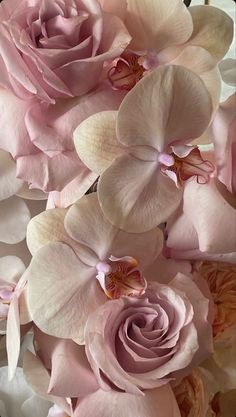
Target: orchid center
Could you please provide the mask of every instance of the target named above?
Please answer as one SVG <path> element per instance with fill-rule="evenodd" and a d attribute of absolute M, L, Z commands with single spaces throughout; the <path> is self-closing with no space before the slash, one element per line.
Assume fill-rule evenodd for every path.
<path fill-rule="evenodd" d="M 203 158 L 197 146 L 187 146 L 173 146 L 172 149 L 174 151 L 169 154 L 167 153 L 161 153 L 158 158 L 161 165 L 161 170 L 164 174 L 168 176 L 175 182 L 178 187 L 182 186 L 184 182 L 194 177 L 196 178 L 199 184 L 205 184 L 209 181 L 213 174 L 215 169 L 214 165 L 210 161 Z"/>
<path fill-rule="evenodd" d="M 132 51 L 125 51 L 117 60 L 113 61 L 112 65 L 108 71 L 107 75 L 110 82 L 114 90 L 131 90 L 137 83 L 141 79 L 142 79 L 146 72 L 153 69 L 158 66 L 157 57 L 156 52 L 152 51 L 145 51 L 142 53 L 136 53 Z"/>
<path fill-rule="evenodd" d="M 99 262 L 96 267 L 98 272 L 96 277 L 100 284 L 107 297 L 111 299 L 116 299 L 122 296 L 140 296 L 145 292 L 147 284 L 145 279 L 142 274 L 138 268 L 138 263 L 136 259 L 130 256 L 126 256 L 121 258 L 117 258 L 111 255 L 107 262 Z"/>
<path fill-rule="evenodd" d="M 0 320 L 2 320 L 6 319 L 8 314 L 10 303 L 12 299 L 15 287 L 13 284 L 9 284 L 9 283 L 2 280 L 0 280 Z"/>

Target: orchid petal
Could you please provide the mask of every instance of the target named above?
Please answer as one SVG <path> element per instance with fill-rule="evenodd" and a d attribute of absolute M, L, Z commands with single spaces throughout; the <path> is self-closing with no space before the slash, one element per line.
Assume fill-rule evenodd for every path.
<path fill-rule="evenodd" d="M 219 67 L 222 78 L 225 83 L 230 84 L 228 85 L 236 86 L 236 59 L 229 58 L 224 60 L 219 63 Z"/>
<path fill-rule="evenodd" d="M 191 45 L 200 46 L 205 49 L 208 50 L 213 57 L 217 62 L 221 60 L 224 56 L 228 50 L 233 38 L 233 20 L 222 10 L 212 6 L 210 7 L 198 5 L 200 6 L 194 6 L 189 8 L 193 21 L 193 32 L 188 42 Z"/>
<path fill-rule="evenodd" d="M 91 116 L 80 124 L 74 132 L 74 141 L 77 153 L 86 166 L 94 172 L 101 174 L 105 169 L 109 167 L 113 160 L 124 152 L 117 139 L 116 132 L 116 126 L 117 112 L 113 111 L 103 111 L 105 112 L 98 113 Z"/>
<path fill-rule="evenodd" d="M 125 22 L 132 39 L 130 47 L 137 50 L 154 50 L 158 52 L 167 47 L 180 44 L 186 42 L 190 36 L 193 28 L 192 24 L 192 20 L 188 10 L 180 0 L 169 0 L 168 2 L 164 0 L 158 0 L 158 3 L 154 0 L 142 0 L 142 3 L 138 0 L 128 0 L 127 16 Z"/>
<path fill-rule="evenodd" d="M 9 282 L 13 282 L 17 283 L 19 279 L 23 273 L 25 269 L 25 266 L 21 259 L 15 256 L 6 256 L 0 258 L 0 276 L 1 278 L 5 278 L 5 280 Z"/>
<path fill-rule="evenodd" d="M 30 213 L 28 208 L 24 201 L 18 197 L 14 196 L 0 202 L 0 241 L 5 243 L 14 244 L 19 242 L 25 238 L 27 225 L 30 219 Z"/>
<path fill-rule="evenodd" d="M 36 325 L 43 331 L 53 336 L 73 339 L 83 344 L 84 339 L 84 326 L 90 312 L 94 311 L 97 307 L 105 302 L 106 298 L 95 278 L 96 274 L 96 270 L 83 264 L 70 247 L 61 243 L 50 243 L 36 252 L 27 271 L 30 278 L 28 285 L 28 294 L 29 310 Z"/>
<path fill-rule="evenodd" d="M 211 118 L 212 109 L 211 98 L 202 81 L 197 75 L 183 67 L 175 66 L 162 66 L 145 77 L 129 92 L 123 101 L 118 112 L 117 127 L 118 141 L 127 146 L 133 147 L 146 145 L 155 149 L 161 153 L 170 143 L 176 141 L 182 141 L 187 144 L 193 139 L 201 135 L 209 123 Z"/>
<path fill-rule="evenodd" d="M 169 385 L 160 388 L 146 391 L 143 396 L 139 396 L 118 392 L 112 390 L 107 392 L 100 389 L 94 393 L 80 400 L 78 405 L 75 410 L 74 417 L 112 417 L 139 417 L 180 417 L 180 411 L 172 391 Z"/>
<path fill-rule="evenodd" d="M 145 233 L 137 234 L 126 233 L 111 224 L 104 216 L 99 205 L 96 192 L 95 193 L 85 196 L 69 209 L 65 219 L 65 226 L 68 233 L 74 240 L 91 249 L 95 252 L 100 260 L 108 259 L 111 255 L 116 257 L 131 256 L 137 260 L 138 264 L 138 268 L 142 268 L 152 262 L 161 250 L 163 240 L 161 231 L 157 229 Z M 148 244 L 148 252 L 143 250 Z"/>
<path fill-rule="evenodd" d="M 158 162 L 152 162 L 142 161 L 128 155 L 123 156 L 118 158 L 101 176 L 98 186 L 98 196 L 103 212 L 110 222 L 130 233 L 141 233 L 152 229 L 167 219 L 177 207 L 181 199 L 181 191 L 177 189 L 174 183 L 161 173 L 158 169 Z"/>
<path fill-rule="evenodd" d="M 221 80 L 220 73 L 212 57 L 208 51 L 198 46 L 188 45 L 188 44 L 177 57 L 169 64 L 176 65 L 181 65 L 197 74 L 201 78 L 205 85 L 212 99 L 214 110 L 218 105 L 220 97 L 221 85 Z"/>
<path fill-rule="evenodd" d="M 29 222 L 27 230 L 27 245 L 32 255 L 34 255 L 37 251 L 39 249 L 48 243 L 58 241 L 66 243 L 70 245 L 72 243 L 72 239 L 68 236 L 64 227 L 64 220 L 66 213 L 66 209 L 51 209 L 53 210 L 48 210 L 41 213 L 36 216 Z"/>

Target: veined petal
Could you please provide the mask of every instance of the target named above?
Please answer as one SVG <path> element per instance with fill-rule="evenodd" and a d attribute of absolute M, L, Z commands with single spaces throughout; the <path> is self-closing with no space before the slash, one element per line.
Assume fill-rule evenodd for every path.
<path fill-rule="evenodd" d="M 236 59 L 229 58 L 224 60 L 219 63 L 219 67 L 222 78 L 225 83 L 230 84 L 228 85 L 236 86 Z"/>
<path fill-rule="evenodd" d="M 105 112 L 96 113 L 85 120 L 78 126 L 74 132 L 74 141 L 77 153 L 86 166 L 94 172 L 100 175 L 105 169 L 109 167 L 113 160 L 124 152 L 122 147 L 117 140 L 116 131 L 116 127 L 117 111 L 103 111 Z"/>
<path fill-rule="evenodd" d="M 161 153 L 172 142 L 177 141 L 181 141 L 185 143 L 190 143 L 192 139 L 200 136 L 207 127 L 210 121 L 212 113 L 212 107 L 211 98 L 204 85 L 203 81 L 195 74 L 191 71 L 180 66 L 174 65 L 160 67 L 142 79 L 127 95 L 123 101 L 118 112 L 117 127 L 117 135 L 119 142 L 134 149 L 138 146 L 149 146 Z"/>
<path fill-rule="evenodd" d="M 216 65 L 215 61 L 207 50 L 199 46 L 195 46 L 187 44 L 178 56 L 174 60 L 170 62 L 173 65 L 181 65 L 197 74 L 202 80 L 211 96 L 214 110 L 215 110 L 219 103 L 221 87 L 221 80 L 220 73 Z"/>
<path fill-rule="evenodd" d="M 57 209 L 59 208 L 45 211 L 41 213 L 36 216 L 29 222 L 27 230 L 27 244 L 30 251 L 33 256 L 36 253 L 38 249 L 51 242 L 63 242 L 72 245 L 73 241 L 68 235 L 64 227 L 64 220 L 67 210 L 65 209 Z"/>
<path fill-rule="evenodd" d="M 116 257 L 133 256 L 138 262 L 138 268 L 142 269 L 156 258 L 162 249 L 162 243 L 163 241 L 162 232 L 158 229 L 143 233 L 127 233 L 119 229 L 110 223 L 104 215 L 99 205 L 97 193 L 93 193 L 83 197 L 69 209 L 65 219 L 65 227 L 68 233 L 78 244 L 86 247 L 93 251 L 101 261 L 106 260 L 112 255 Z M 147 252 L 143 249 L 148 245 L 149 249 Z"/>
<path fill-rule="evenodd" d="M 228 50 L 232 41 L 233 37 L 233 20 L 222 10 L 218 8 L 211 6 L 211 7 L 198 5 L 200 6 L 194 6 L 189 8 L 193 21 L 193 32 L 188 42 L 191 45 L 200 46 L 205 49 L 209 51 L 210 53 L 217 62 L 221 60 L 224 56 Z"/>
<path fill-rule="evenodd" d="M 102 390 L 101 389 L 79 401 L 74 413 L 74 417 L 93 417 L 91 416 L 102 417 L 127 417 L 180 417 L 180 411 L 169 383 L 163 387 L 151 390 L 147 390 L 143 396 L 139 396 L 125 393 L 117 392 L 112 390 L 107 392 Z"/>
<path fill-rule="evenodd" d="M 176 188 L 175 184 L 161 173 L 158 168 L 158 162 L 154 162 L 142 161 L 129 155 L 125 155 L 118 158 L 102 175 L 99 181 L 98 188 L 98 197 L 103 211 L 108 220 L 120 228 L 131 233 L 141 233 L 153 229 L 168 218 L 177 207 L 180 202 L 182 193 Z"/>
<path fill-rule="evenodd" d="M 130 47 L 137 50 L 155 50 L 158 52 L 167 47 L 180 44 L 186 42 L 192 33 L 193 26 L 190 13 L 181 0 L 169 0 L 168 2 L 164 0 L 158 0 L 158 2 L 154 0 L 128 0 L 128 5 L 126 18 L 125 22 L 129 32 L 133 38 L 131 42 Z"/>
<path fill-rule="evenodd" d="M 37 326 L 43 331 L 53 336 L 74 339 L 83 345 L 84 337 L 84 327 L 89 313 L 93 311 L 100 305 L 104 303 L 106 299 L 95 277 L 96 273 L 95 269 L 84 264 L 80 260 L 69 246 L 61 243 L 50 243 L 37 251 L 32 260 L 27 272 L 30 279 L 28 283 L 28 294 L 29 310 L 32 317 Z"/>

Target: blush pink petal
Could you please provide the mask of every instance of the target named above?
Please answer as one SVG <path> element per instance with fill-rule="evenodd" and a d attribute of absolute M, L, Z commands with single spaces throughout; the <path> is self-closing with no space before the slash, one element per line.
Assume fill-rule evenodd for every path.
<path fill-rule="evenodd" d="M 191 221 L 197 233 L 199 242 L 199 247 L 200 251 L 212 253 L 229 253 L 235 251 L 236 214 L 235 208 L 227 200 L 227 191 L 217 189 L 216 183 L 212 180 L 207 184 L 201 185 L 191 181 L 185 186 L 183 211 Z M 227 235 L 227 240 L 222 237 Z"/>
<path fill-rule="evenodd" d="M 30 213 L 28 208 L 24 200 L 18 197 L 14 196 L 0 202 L 0 241 L 9 244 L 13 244 L 17 243 L 21 241 L 25 238 L 27 225 L 30 219 Z"/>
<path fill-rule="evenodd" d="M 108 220 L 118 227 L 130 233 L 141 233 L 152 229 L 167 219 L 177 207 L 181 200 L 181 192 L 170 179 L 162 174 L 158 168 L 158 161 L 144 161 L 129 155 L 125 155 L 116 159 L 113 163 L 101 176 L 98 185 L 98 196 L 101 207 Z"/>
<path fill-rule="evenodd" d="M 152 147 L 159 152 L 163 152 L 171 142 L 177 141 L 181 141 L 187 144 L 193 139 L 201 135 L 210 122 L 212 109 L 211 98 L 202 81 L 197 75 L 183 67 L 175 65 L 171 66 L 163 66 L 154 71 L 149 75 L 143 78 L 129 93 L 123 101 L 118 112 L 117 127 L 117 135 L 119 142 L 127 146 L 133 147 L 146 145 Z M 137 118 L 137 111 L 140 116 Z M 161 101 L 162 105 L 158 105 Z"/>
<path fill-rule="evenodd" d="M 125 21 L 128 30 L 132 37 L 132 41 L 130 47 L 137 50 L 154 50 L 158 52 L 167 47 L 183 43 L 188 40 L 192 32 L 193 26 L 191 16 L 188 10 L 180 0 L 171 0 L 167 2 L 164 0 L 160 0 L 157 2 L 154 0 L 144 0 L 141 2 L 138 0 L 128 0 L 127 14 Z"/>
<path fill-rule="evenodd" d="M 151 265 L 145 269 L 144 274 L 145 278 L 149 281 L 156 281 L 160 283 L 167 284 L 180 272 L 181 273 L 188 276 L 191 273 L 192 267 L 190 262 L 186 261 L 170 259 L 165 258 L 163 255 L 159 255 L 152 265 Z"/>
<path fill-rule="evenodd" d="M 127 1 L 125 0 L 99 0 L 99 2 L 101 5 L 102 9 L 106 12 L 113 14 L 120 17 L 123 21 L 124 16 L 125 17 L 127 6 Z"/>
<path fill-rule="evenodd" d="M 48 372 L 40 360 L 40 359 L 35 356 L 29 351 L 24 353 L 23 364 L 23 369 L 26 380 L 29 385 L 34 391 L 37 394 L 41 397 L 46 399 L 56 404 L 64 410 L 70 416 L 70 408 L 68 404 L 65 399 L 58 396 L 54 396 L 47 393 L 48 388 L 50 380 L 50 376 Z"/>
<path fill-rule="evenodd" d="M 194 6 L 189 8 L 189 11 L 192 17 L 193 21 L 193 32 L 188 42 L 189 46 L 190 45 L 200 46 L 208 51 L 218 63 L 222 59 L 228 50 L 233 38 L 233 20 L 222 10 L 212 6 L 210 7 L 198 5 L 200 6 Z"/>
<path fill-rule="evenodd" d="M 112 391 L 107 392 L 102 390 L 101 389 L 79 401 L 74 413 L 74 417 L 112 417 L 137 417 L 181 417 L 180 412 L 171 388 L 168 384 L 166 386 L 151 390 L 146 391 L 143 396 L 137 396 L 125 393 Z"/>
<path fill-rule="evenodd" d="M 141 267 L 142 269 L 149 264 L 157 257 L 161 250 L 163 241 L 162 232 L 157 228 L 149 232 L 137 234 L 127 233 L 120 230 L 108 222 L 104 216 L 99 205 L 96 192 L 85 196 L 70 208 L 65 219 L 65 227 L 69 235 L 77 242 L 93 250 L 96 254 L 100 261 L 107 260 L 111 255 L 116 257 L 131 256 L 135 258 L 138 262 L 138 268 Z M 148 246 L 148 251 L 143 250 Z"/>
<path fill-rule="evenodd" d="M 87 395 L 95 391 L 99 388 L 98 384 L 87 360 L 84 347 L 77 344 L 71 340 L 56 338 L 45 334 L 36 329 L 33 331 L 38 348 L 38 355 L 46 367 L 50 367 L 50 382 L 46 391 L 52 395 L 56 395 L 60 397 L 79 397 Z"/>
<path fill-rule="evenodd" d="M 95 278 L 96 274 L 96 270 L 82 263 L 73 250 L 67 245 L 60 243 L 50 243 L 37 251 L 27 271 L 27 273 L 30 278 L 28 285 L 28 294 L 29 310 L 34 322 L 43 331 L 53 336 L 74 339 L 83 345 L 84 337 L 84 326 L 89 314 L 99 306 L 105 302 L 106 298 Z"/>
<path fill-rule="evenodd" d="M 230 192 L 236 192 L 236 170 L 235 166 L 236 150 L 236 93 L 231 96 L 224 102 L 220 105 L 213 122 L 211 127 L 214 144 L 215 157 L 217 168 L 217 174 L 220 181 L 227 187 Z"/>
<path fill-rule="evenodd" d="M 35 148 L 32 143 L 31 143 L 25 126 L 24 119 L 27 112 L 32 105 L 32 101 L 25 101 L 21 100 L 15 96 L 9 91 L 1 88 L 0 93 L 0 109 L 1 113 L 0 124 L 1 133 L 0 140 L 0 147 L 6 151 L 10 152 L 13 157 L 17 155 L 21 155 L 26 153 L 35 152 Z M 11 140 L 8 138 L 11 137 Z"/>
<path fill-rule="evenodd" d="M 235 262 L 235 255 L 236 251 L 235 242 L 235 210 L 233 202 L 233 196 L 228 192 L 224 186 L 212 180 L 209 183 L 201 187 L 193 182 L 190 182 L 186 185 L 183 197 L 183 210 L 179 209 L 169 220 L 167 226 L 168 237 L 167 240 L 167 247 L 165 250 L 165 256 L 180 259 L 203 259 L 216 260 L 228 262 Z M 228 239 L 221 239 L 227 233 Z"/>

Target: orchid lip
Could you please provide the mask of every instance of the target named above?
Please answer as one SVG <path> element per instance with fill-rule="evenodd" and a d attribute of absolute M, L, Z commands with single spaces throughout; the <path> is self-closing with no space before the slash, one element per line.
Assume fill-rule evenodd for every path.
<path fill-rule="evenodd" d="M 139 269 L 137 268 L 138 264 L 137 260 L 133 257 L 127 256 L 121 258 L 117 258 L 113 256 L 110 256 L 108 262 L 99 262 L 96 266 L 98 273 L 96 277 L 98 280 L 101 287 L 108 298 L 112 299 L 116 299 L 122 296 L 139 296 L 144 294 L 147 286 L 146 280 L 143 276 Z"/>

